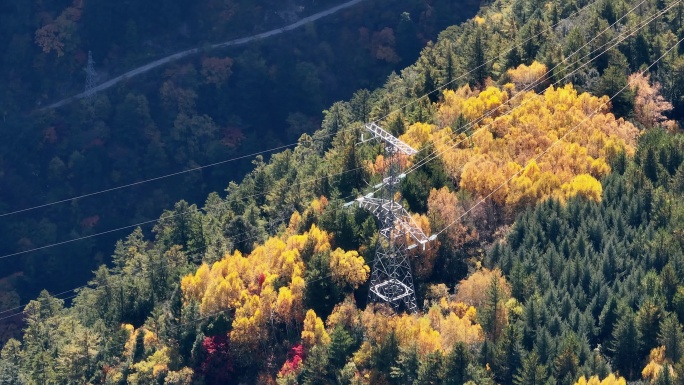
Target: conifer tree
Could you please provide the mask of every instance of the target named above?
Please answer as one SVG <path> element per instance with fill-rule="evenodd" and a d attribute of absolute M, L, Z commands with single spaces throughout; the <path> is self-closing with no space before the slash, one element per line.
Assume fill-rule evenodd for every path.
<path fill-rule="evenodd" d="M 536 350 L 534 350 L 528 354 L 522 361 L 522 365 L 518 368 L 518 372 L 514 378 L 514 384 L 519 385 L 544 385 L 548 379 L 548 370 L 546 366 L 541 364 Z"/>
<path fill-rule="evenodd" d="M 390 375 L 394 383 L 399 384 L 415 383 L 418 377 L 418 372 L 421 367 L 421 357 L 419 356 L 417 347 L 414 343 L 400 349 L 398 356 L 396 359 L 396 364 L 391 367 Z"/>
<path fill-rule="evenodd" d="M 467 376 L 467 369 L 472 360 L 468 347 L 462 342 L 458 342 L 446 356 L 444 364 L 444 373 L 445 385 L 460 385 L 466 382 Z"/>
<path fill-rule="evenodd" d="M 439 350 L 435 350 L 427 355 L 423 360 L 421 360 L 416 381 L 415 380 L 414 385 L 442 385 L 441 377 L 443 362 L 443 358 L 442 354 Z"/>
<path fill-rule="evenodd" d="M 637 378 L 640 373 L 639 367 L 641 360 L 639 353 L 641 352 L 641 335 L 637 327 L 635 316 L 630 310 L 626 310 L 617 323 L 613 331 L 613 340 L 611 348 L 615 368 L 624 376 L 628 379 L 632 379 Z"/>
<path fill-rule="evenodd" d="M 660 331 L 658 335 L 658 342 L 665 347 L 665 355 L 673 362 L 678 362 L 682 357 L 684 353 L 684 333 L 681 325 L 674 314 L 670 313 L 664 317 L 660 325 Z"/>

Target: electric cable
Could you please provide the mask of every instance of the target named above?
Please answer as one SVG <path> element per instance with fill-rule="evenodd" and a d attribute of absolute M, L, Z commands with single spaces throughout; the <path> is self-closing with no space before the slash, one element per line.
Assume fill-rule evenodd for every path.
<path fill-rule="evenodd" d="M 466 215 L 472 211 L 476 207 L 483 203 L 497 191 L 506 185 L 521 172 L 529 166 L 532 161 L 536 161 L 548 152 L 553 147 L 578 128 L 585 122 L 596 114 L 610 102 L 626 89 L 630 85 L 625 85 L 598 108 L 555 141 L 547 148 L 539 154 L 530 159 L 521 170 L 516 171 L 513 175 L 487 195 L 472 206 L 455 220 L 436 233 L 438 236 L 462 219 Z M 655 65 L 675 48 L 684 41 L 684 38 L 681 38 L 655 61 L 642 71 L 639 72 L 642 75 Z"/>
<path fill-rule="evenodd" d="M 51 202 L 37 205 L 0 214 L 0 217 L 3 217 L 47 207 L 92 196 L 94 196 L 139 185 L 150 182 L 155 181 L 220 165 L 258 155 L 265 154 L 284 149 L 296 146 L 300 142 L 294 142 L 269 149 L 209 164 L 167 174 L 110 188 L 66 198 Z M 420 100 L 446 87 L 452 83 L 465 77 L 483 66 L 493 63 L 495 59 L 490 60 L 470 70 L 464 74 L 438 87 L 434 90 L 424 94 L 419 97 L 396 108 L 386 115 L 376 120 L 375 122 L 382 120 L 394 113 L 402 110 Z M 562 23 L 583 12 L 601 0 L 597 0 L 586 5 L 548 28 L 532 36 L 520 43 L 514 45 L 505 52 L 509 52 L 517 47 L 521 47 L 531 40 L 540 36 L 548 30 L 553 31 L 553 29 Z M 347 128 L 325 135 L 324 138 L 348 131 L 352 130 L 355 128 Z"/>
<path fill-rule="evenodd" d="M 624 41 L 626 39 L 655 20 L 657 18 L 663 15 L 673 7 L 682 1 L 678 0 L 666 8 L 660 11 L 650 17 L 650 19 L 643 23 L 635 29 L 621 34 L 572 63 L 569 66 L 577 64 L 583 59 L 590 56 L 615 41 L 616 42 L 588 61 L 584 63 L 549 86 L 550 87 L 555 86 L 576 73 L 584 67 Z M 529 85 L 517 93 L 509 100 L 484 114 L 479 118 L 467 124 L 453 134 L 459 134 L 464 132 L 469 128 L 489 117 L 496 111 L 505 106 L 509 105 L 510 101 L 541 84 L 545 77 L 564 62 L 568 58 L 581 51 L 590 42 L 588 42 Z M 447 151 L 454 148 L 469 138 L 464 138 L 445 149 L 441 151 L 435 150 L 429 154 L 421 161 L 410 167 L 405 173 L 408 174 L 428 163 Z M 532 100 L 543 95 L 539 94 L 532 98 L 525 100 L 519 105 L 504 113 L 500 117 L 508 115 Z M 469 137 L 486 128 L 491 126 L 492 122 L 475 130 Z M 610 27 L 602 31 L 599 35 L 607 31 Z"/>

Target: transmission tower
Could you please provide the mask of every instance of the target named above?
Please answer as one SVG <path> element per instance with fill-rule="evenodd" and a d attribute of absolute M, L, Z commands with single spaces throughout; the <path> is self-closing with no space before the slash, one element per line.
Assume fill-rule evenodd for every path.
<path fill-rule="evenodd" d="M 92 57 L 92 53 L 90 50 L 88 53 L 88 59 L 87 66 L 85 69 L 86 74 L 85 87 L 85 97 L 89 98 L 94 94 L 94 90 L 96 83 L 97 74 L 94 68 L 95 63 Z"/>
<path fill-rule="evenodd" d="M 424 248 L 426 243 L 435 237 L 428 238 L 412 219 L 409 214 L 394 198 L 399 183 L 405 175 L 401 173 L 401 156 L 412 156 L 418 152 L 374 123 L 365 124 L 365 129 L 370 132 L 372 136 L 369 140 L 378 140 L 384 142 L 386 169 L 382 182 L 374 187 L 380 191 L 380 198 L 373 197 L 374 192 L 358 198 L 355 202 L 361 207 L 372 212 L 379 222 L 379 237 L 372 269 L 369 294 L 369 302 L 384 302 L 390 304 L 395 311 L 405 310 L 409 312 L 417 312 L 417 306 L 410 262 L 408 258 L 408 251 L 420 245 Z M 407 240 L 416 241 L 408 246 Z"/>

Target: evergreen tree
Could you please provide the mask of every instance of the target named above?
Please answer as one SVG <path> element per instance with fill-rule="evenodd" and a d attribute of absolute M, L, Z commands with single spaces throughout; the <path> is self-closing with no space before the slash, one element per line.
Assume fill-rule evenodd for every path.
<path fill-rule="evenodd" d="M 434 80 L 431 69 L 428 68 L 424 70 L 425 74 L 424 76 L 423 93 L 427 95 L 430 102 L 435 103 L 439 98 L 439 92 L 436 91 L 437 87 Z"/>
<path fill-rule="evenodd" d="M 604 340 L 609 339 L 612 335 L 615 323 L 617 322 L 618 314 L 618 305 L 617 300 L 614 296 L 610 296 L 607 301 L 601 312 L 599 319 L 599 339 Z"/>
<path fill-rule="evenodd" d="M 670 313 L 664 317 L 660 325 L 660 331 L 658 341 L 660 345 L 665 346 L 665 355 L 673 362 L 678 362 L 682 357 L 684 353 L 684 333 L 681 325 L 674 314 Z"/>
<path fill-rule="evenodd" d="M 412 382 L 416 385 L 442 385 L 442 378 L 441 378 L 443 362 L 443 356 L 439 350 L 435 350 L 427 355 L 424 359 L 420 361 L 420 366 L 417 375 L 416 381 Z"/>
<path fill-rule="evenodd" d="M 419 370 L 421 367 L 421 359 L 418 353 L 417 347 L 414 343 L 409 346 L 402 347 L 396 360 L 396 364 L 392 366 L 390 375 L 396 385 L 402 384 L 413 384 L 417 379 Z"/>
<path fill-rule="evenodd" d="M 466 382 L 467 376 L 467 369 L 472 360 L 468 347 L 462 342 L 457 342 L 452 349 L 447 355 L 443 366 L 444 370 L 444 378 L 445 380 L 444 385 L 460 385 Z"/>
<path fill-rule="evenodd" d="M 136 335 L 134 348 L 133 351 L 133 362 L 136 363 L 144 359 L 145 357 L 144 334 L 145 334 L 143 330 L 139 329 Z"/>
<path fill-rule="evenodd" d="M 329 359 L 332 369 L 330 372 L 335 372 L 341 369 L 347 361 L 347 358 L 351 352 L 355 344 L 353 339 L 347 331 L 339 324 L 330 334 L 331 342 L 329 346 Z"/>
<path fill-rule="evenodd" d="M 658 376 L 653 383 L 653 385 L 673 385 L 677 384 L 671 373 L 671 366 L 666 363 L 662 368 Z"/>
<path fill-rule="evenodd" d="M 625 69 L 621 66 L 615 65 L 610 65 L 604 72 L 597 86 L 596 93 L 600 95 L 606 95 L 613 98 L 611 102 L 615 114 L 620 117 L 627 117 L 633 107 L 634 101 L 634 96 L 627 86 L 627 77 L 625 73 Z"/>
<path fill-rule="evenodd" d="M 398 137 L 404 134 L 406 130 L 406 126 L 405 125 L 404 120 L 401 114 L 397 114 L 394 119 L 390 122 L 390 124 L 388 128 L 389 132 L 396 137 Z"/>
<path fill-rule="evenodd" d="M 392 367 L 399 356 L 400 353 L 398 340 L 394 330 L 390 331 L 374 353 L 372 359 L 373 367 L 377 369 L 380 372 L 389 375 L 391 371 Z"/>
<path fill-rule="evenodd" d="M 484 39 L 484 33 L 482 28 L 477 27 L 474 33 L 468 54 L 468 63 L 467 68 L 471 68 L 470 83 L 475 86 L 483 86 L 485 80 L 488 76 L 489 70 L 487 63 L 485 54 L 486 50 Z"/>
<path fill-rule="evenodd" d="M 641 358 L 639 354 L 641 351 L 641 335 L 637 327 L 636 320 L 633 313 L 628 310 L 621 317 L 615 327 L 613 334 L 613 340 L 611 350 L 615 367 L 622 375 L 631 380 L 637 377 L 640 373 L 640 366 Z"/>
<path fill-rule="evenodd" d="M 308 353 L 301 370 L 300 376 L 303 385 L 326 385 L 330 383 L 327 368 L 329 364 L 328 361 L 328 352 L 326 348 L 316 344 Z"/>
<path fill-rule="evenodd" d="M 497 341 L 505 325 L 503 324 L 502 313 L 505 311 L 503 303 L 505 294 L 498 277 L 493 275 L 486 292 L 486 298 L 484 308 L 480 314 L 481 323 L 488 337 L 494 341 Z"/>
<path fill-rule="evenodd" d="M 21 345 L 19 341 L 12 339 L 8 340 L 0 352 L 0 385 L 24 385 L 25 383 L 20 374 L 21 356 Z"/>
<path fill-rule="evenodd" d="M 350 101 L 350 105 L 353 118 L 351 118 L 355 121 L 364 123 L 368 122 L 371 109 L 371 96 L 370 92 L 366 89 L 362 89 L 354 94 Z"/>
<path fill-rule="evenodd" d="M 495 371 L 502 384 L 509 385 L 513 384 L 515 375 L 521 363 L 520 333 L 518 331 L 517 327 L 509 324 L 505 329 L 497 345 L 495 361 Z"/>
<path fill-rule="evenodd" d="M 522 365 L 518 368 L 518 372 L 514 378 L 514 384 L 519 385 L 544 385 L 548 379 L 548 371 L 546 366 L 541 364 L 536 350 L 534 350 L 528 354 L 522 361 Z"/>
<path fill-rule="evenodd" d="M 572 333 L 567 333 L 563 338 L 560 351 L 554 360 L 554 376 L 558 379 L 567 382 L 567 380 L 574 381 L 577 377 L 580 366 L 580 362 L 578 354 L 580 349 L 579 342 L 576 336 Z"/>
<path fill-rule="evenodd" d="M 639 356 L 645 357 L 653 348 L 657 347 L 660 324 L 662 317 L 662 310 L 652 302 L 647 300 L 641 306 L 636 316 L 637 328 L 642 337 L 642 348 Z"/>

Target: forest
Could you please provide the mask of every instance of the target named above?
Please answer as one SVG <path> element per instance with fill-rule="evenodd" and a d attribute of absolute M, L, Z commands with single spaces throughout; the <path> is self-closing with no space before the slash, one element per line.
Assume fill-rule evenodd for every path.
<path fill-rule="evenodd" d="M 238 148 L 273 148 L 292 140 L 295 146 L 247 158 L 244 170 L 210 174 L 224 185 L 201 197 L 180 194 L 197 185 L 213 186 L 208 175 L 179 182 L 179 199 L 153 194 L 149 200 L 166 207 L 150 224 L 128 229 L 108 255 L 91 240 L 54 251 L 40 250 L 47 258 L 30 260 L 32 252 L 5 258 L 12 275 L 3 281 L 1 322 L 9 318 L 16 329 L 6 328 L 0 353 L 0 384 L 355 384 L 578 384 L 684 384 L 684 135 L 684 4 L 679 0 L 496 0 L 485 2 L 463 22 L 448 22 L 445 14 L 459 12 L 426 2 L 424 11 L 381 16 L 404 24 L 393 29 L 393 44 L 378 43 L 390 33 L 355 27 L 355 47 L 375 58 L 349 57 L 366 80 L 340 102 L 290 86 L 307 82 L 282 83 L 279 64 L 261 67 L 274 88 L 307 95 L 281 94 L 283 112 L 259 113 L 275 97 L 230 93 L 256 69 L 254 61 L 238 71 L 239 58 L 203 58 L 166 69 L 160 86 L 147 79 L 137 85 L 154 94 L 153 98 L 121 87 L 62 110 L 30 114 L 40 146 L 23 167 L 45 167 L 39 162 L 49 159 L 50 185 L 90 175 L 88 191 L 107 188 L 95 175 L 126 181 L 140 170 L 149 179 L 170 166 L 165 162 L 150 170 L 131 160 L 157 144 L 166 162 L 204 164 L 220 132 L 236 152 L 219 152 L 223 156 L 236 156 Z M 367 122 L 376 122 L 419 153 L 400 159 L 406 173 L 394 195 L 425 234 L 436 236 L 426 247 L 408 250 L 418 305 L 417 312 L 396 312 L 385 303 L 367 301 L 380 225 L 370 211 L 346 203 L 373 190 L 389 167 L 382 144 L 361 139 Z M 56 224 L 34 219 L 6 228 L 4 238 L 24 234 L 19 249 L 6 245 L 5 256 L 58 242 Z M 69 262 L 89 271 L 87 284 L 73 291 L 45 290 L 25 299 L 18 293 L 36 292 L 50 270 L 70 269 Z M 77 237 L 116 227 L 75 202 L 66 211 L 89 230 L 69 233 Z M 97 164 L 79 152 L 65 163 L 60 152 L 84 137 L 114 155 Z M 376 87 L 372 59 L 401 66 Z M 159 206 L 137 202 L 135 219 L 146 219 Z M 266 128 L 274 116 L 287 116 L 288 129 Z M 215 31 L 207 23 L 187 26 L 196 36 Z M 296 121 L 287 103 L 311 107 Z M 90 136 L 84 134 L 110 125 L 129 129 Z M 331 35 L 318 26 L 299 31 L 311 37 Z M 79 284 L 70 274 L 61 280 L 64 290 Z M 265 41 L 260 49 L 288 61 Z M 17 201 L 28 198 L 20 186 L 12 186 Z M 252 138 L 246 133 L 247 124 L 262 127 Z M 53 198 L 80 193 L 67 186 Z M 206 12 L 189 3 L 180 13 Z M 306 68 L 335 68 L 333 60 Z M 436 39 L 427 39 L 429 29 L 440 27 Z M 311 118 L 317 109 L 323 111 L 320 121 Z M 160 40 L 174 38 L 172 27 Z M 16 208 L 5 200 L 6 213 Z M 235 112 L 219 108 L 237 105 Z"/>
<path fill-rule="evenodd" d="M 0 255 L 23 253 L 9 258 L 0 258 L 0 287 L 9 294 L 0 301 L 0 309 L 18 305 L 36 297 L 43 288 L 58 293 L 87 282 L 98 265 L 111 262 L 115 242 L 145 221 L 144 231 L 149 235 L 161 212 L 182 199 L 200 205 L 212 191 L 223 192 L 231 180 L 240 181 L 251 169 L 255 153 L 267 159 L 276 151 L 265 149 L 294 147 L 302 133 L 313 133 L 321 124 L 325 107 L 337 100 L 350 97 L 357 89 L 379 87 L 391 72 L 405 67 L 417 59 L 421 47 L 447 26 L 462 21 L 477 10 L 478 2 L 447 1 L 433 8 L 420 1 L 366 1 L 297 30 L 247 45 L 220 50 L 208 50 L 120 83 L 104 92 L 53 110 L 42 107 L 84 90 L 88 52 L 92 53 L 98 83 L 167 54 L 269 30 L 341 2 L 337 1 L 174 1 L 172 7 L 163 2 L 121 2 L 116 6 L 101 0 L 56 1 L 52 0 L 0 5 L 0 35 L 11 38 L 1 39 L 0 86 Z M 57 248 L 40 249 L 57 242 L 67 242 Z M 111 190 L 106 195 L 89 195 L 101 190 Z M 4 341 L 5 328 L 0 326 L 0 341 Z"/>

